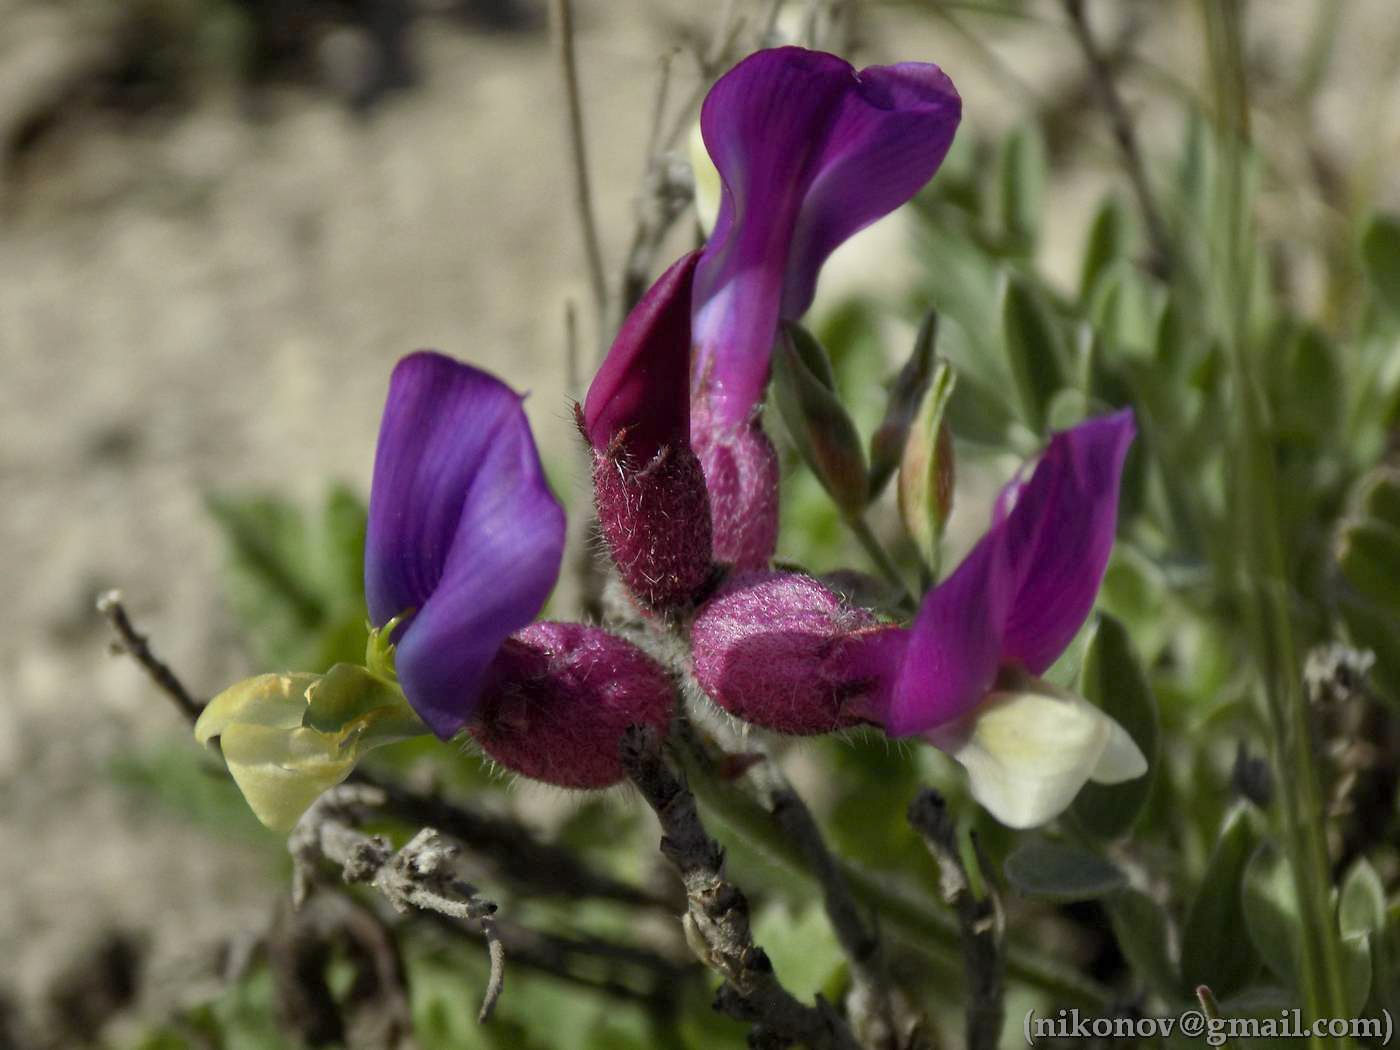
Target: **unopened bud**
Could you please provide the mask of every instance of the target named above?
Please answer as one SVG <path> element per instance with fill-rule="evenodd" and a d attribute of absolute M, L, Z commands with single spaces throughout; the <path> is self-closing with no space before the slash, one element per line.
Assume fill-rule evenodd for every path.
<path fill-rule="evenodd" d="M 939 562 L 941 536 L 952 509 L 954 474 L 954 458 L 950 432 L 943 418 L 955 384 L 955 374 L 945 361 L 939 360 L 935 366 L 932 380 L 923 398 L 918 415 L 907 436 L 900 465 L 897 493 L 899 510 L 906 529 L 931 572 L 936 572 Z"/>
<path fill-rule="evenodd" d="M 506 768 L 531 778 L 566 788 L 593 789 L 615 785 L 626 776 L 618 755 L 623 732 L 631 725 L 649 725 L 665 736 L 673 713 L 674 686 L 664 670 L 636 646 L 599 628 L 572 623 L 537 622 L 508 638 L 497 657 L 471 734 L 487 755 Z"/>
<path fill-rule="evenodd" d="M 930 310 L 919 328 L 912 352 L 892 384 L 884 418 L 870 440 L 869 498 L 873 500 L 884 488 L 901 462 L 909 433 L 933 378 L 938 327 L 938 314 Z"/>
<path fill-rule="evenodd" d="M 825 352 L 808 331 L 793 323 L 783 323 L 773 357 L 773 388 L 775 401 L 797 449 L 840 510 L 849 517 L 859 514 L 866 504 L 868 491 L 865 457 L 859 433 L 835 391 L 830 367 Z"/>
<path fill-rule="evenodd" d="M 676 262 L 650 288 L 625 321 L 579 412 L 579 427 L 593 449 L 595 494 L 600 528 L 624 583 L 641 602 L 655 610 L 682 606 L 709 578 L 711 567 L 711 533 L 709 501 L 701 465 L 690 447 L 690 403 L 689 380 L 691 292 L 697 253 L 693 253 Z"/>
<path fill-rule="evenodd" d="M 697 681 L 715 703 L 736 717 L 762 727 L 796 735 L 820 734 L 867 721 L 871 701 L 898 662 L 881 658 L 904 632 L 881 625 L 870 611 L 850 605 L 810 576 L 784 573 L 756 573 L 738 577 L 706 604 L 692 626 L 691 640 Z"/>

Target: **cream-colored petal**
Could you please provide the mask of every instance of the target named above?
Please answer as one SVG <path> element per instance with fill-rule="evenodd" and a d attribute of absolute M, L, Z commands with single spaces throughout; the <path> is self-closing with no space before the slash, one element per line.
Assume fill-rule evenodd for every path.
<path fill-rule="evenodd" d="M 694 183 L 694 201 L 697 219 L 706 238 L 712 233 L 716 222 L 722 194 L 722 182 L 718 171 L 710 157 L 704 143 L 699 121 L 693 126 L 689 140 L 689 151 Z"/>
<path fill-rule="evenodd" d="M 352 770 L 359 755 L 358 747 L 344 748 L 330 735 L 303 728 L 288 730 L 258 725 L 235 724 L 228 727 L 221 736 L 222 752 L 232 776 L 260 822 L 275 831 L 288 831 L 320 794 L 343 781 Z"/>
<path fill-rule="evenodd" d="M 204 708 L 194 727 L 196 739 L 203 744 L 224 733 L 233 724 L 258 725 L 288 730 L 301 725 L 307 709 L 307 691 L 319 681 L 320 676 L 308 673 L 262 674 L 242 681 L 216 695 Z"/>
<path fill-rule="evenodd" d="M 1107 715 L 1101 715 L 1108 724 L 1109 730 L 1104 749 L 1091 774 L 1091 779 L 1097 783 L 1114 784 L 1134 779 L 1145 774 L 1148 769 L 1148 762 L 1137 744 L 1121 725 Z"/>
<path fill-rule="evenodd" d="M 344 781 L 365 751 L 429 731 L 411 709 L 397 685 L 356 665 L 338 664 L 325 675 L 305 674 L 261 675 L 234 685 L 211 701 L 195 725 L 196 738 L 206 744 L 218 736 L 223 756 L 233 777 L 258 819 L 272 830 L 288 831 L 322 792 Z"/>
<path fill-rule="evenodd" d="M 929 739 L 966 768 L 973 797 L 1001 822 L 1016 829 L 1044 824 L 1064 811 L 1091 776 L 1109 783 L 1143 774 L 1147 767 L 1140 751 L 1118 724 L 1082 698 L 1037 682 L 1035 691 L 995 693 L 956 725 L 930 733 Z"/>

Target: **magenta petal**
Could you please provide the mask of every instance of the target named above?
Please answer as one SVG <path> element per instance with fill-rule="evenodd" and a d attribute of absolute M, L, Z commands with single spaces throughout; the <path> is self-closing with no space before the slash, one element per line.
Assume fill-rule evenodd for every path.
<path fill-rule="evenodd" d="M 625 431 L 624 445 L 638 464 L 647 464 L 664 446 L 681 447 L 689 443 L 690 412 L 691 298 L 693 275 L 700 254 L 694 251 L 678 260 L 657 280 L 628 315 L 590 387 L 583 408 L 585 430 L 591 446 L 599 452 L 607 452 L 616 434 Z"/>
<path fill-rule="evenodd" d="M 717 220 L 696 274 L 694 333 L 697 378 L 708 392 L 720 423 L 733 426 L 743 421 L 762 398 L 779 316 L 792 236 L 830 124 L 855 76 L 849 64 L 833 55 L 790 47 L 761 51 L 743 60 L 715 84 L 702 104 L 701 129 L 709 153 L 721 177 L 723 189 Z"/>
<path fill-rule="evenodd" d="M 934 175 L 946 155 L 960 120 L 962 102 L 950 79 L 935 64 L 903 63 L 884 67 L 867 67 L 854 78 L 829 126 L 827 141 L 817 164 L 817 173 L 807 192 L 792 240 L 781 313 L 784 318 L 800 318 L 812 302 L 821 265 L 842 242 L 911 199 Z"/>
<path fill-rule="evenodd" d="M 442 738 L 450 737 L 467 723 L 475 712 L 485 672 L 505 637 L 534 620 L 558 577 L 565 530 L 563 510 L 548 488 L 519 395 L 491 375 L 433 352 L 419 352 L 400 360 L 392 376 L 376 453 L 366 545 L 366 593 L 372 622 L 378 626 L 411 609 L 412 615 L 397 636 L 396 666 L 405 694 L 417 713 Z"/>
<path fill-rule="evenodd" d="M 951 575 L 927 595 L 910 630 L 901 671 L 882 721 L 889 736 L 902 736 L 920 732 L 958 717 L 981 701 L 995 681 L 1001 660 L 1003 629 L 1015 582 L 1005 554 L 1004 524 L 990 531 Z"/>
<path fill-rule="evenodd" d="M 950 81 L 935 65 L 910 63 L 857 71 L 838 56 L 791 47 L 760 51 L 740 63 L 715 84 L 702 107 L 701 126 L 707 149 L 721 177 L 723 189 L 717 221 L 696 274 L 694 331 L 697 382 L 709 397 L 719 422 L 731 426 L 743 421 L 762 398 L 779 317 L 796 319 L 809 307 L 822 263 L 841 242 L 908 200 L 932 177 L 946 154 L 960 116 L 960 100 Z"/>
<path fill-rule="evenodd" d="M 1004 523 L 1007 556 L 1018 582 L 1004 630 L 1004 660 L 1020 662 L 1031 674 L 1041 674 L 1060 656 L 1088 617 L 1104 575 L 1114 541 L 1122 467 L 1136 431 L 1130 409 L 1095 419 L 1055 435 L 1028 481 L 1022 483 Z"/>

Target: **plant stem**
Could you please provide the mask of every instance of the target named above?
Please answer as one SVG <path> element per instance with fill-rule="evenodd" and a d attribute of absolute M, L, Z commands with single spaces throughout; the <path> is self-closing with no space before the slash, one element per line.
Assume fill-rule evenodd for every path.
<path fill-rule="evenodd" d="M 580 224 L 591 292 L 598 320 L 600 351 L 606 347 L 607 305 L 608 292 L 592 195 L 575 49 L 572 0 L 551 0 L 551 15 L 565 96 L 575 208 Z"/>
<path fill-rule="evenodd" d="M 1236 547 L 1245 562 L 1245 612 L 1266 699 L 1273 740 L 1273 754 L 1282 803 L 1282 830 L 1296 889 L 1303 932 L 1302 986 L 1307 1010 L 1315 1018 L 1346 1016 L 1346 998 L 1340 948 L 1331 905 L 1331 874 L 1319 769 L 1290 607 L 1284 544 L 1277 527 L 1277 484 L 1273 450 L 1266 427 L 1266 412 L 1250 349 L 1250 291 L 1254 266 L 1253 233 L 1244 180 L 1245 153 L 1249 139 L 1249 111 L 1243 51 L 1242 9 L 1236 0 L 1203 0 L 1223 153 L 1221 192 L 1226 205 L 1225 246 L 1226 331 L 1237 409 L 1233 456 L 1236 483 L 1230 486 Z M 1313 1035 L 1313 1046 L 1337 1045 L 1334 1039 Z"/>
<path fill-rule="evenodd" d="M 843 518 L 880 573 L 909 602 L 917 606 L 918 598 L 909 588 L 901 573 L 884 547 L 875 535 L 863 515 L 855 514 Z"/>
<path fill-rule="evenodd" d="M 885 878 L 847 860 L 835 858 L 852 897 L 864 907 L 880 914 L 886 920 L 883 929 L 939 966 L 953 970 L 949 960 L 962 957 L 960 925 L 941 902 L 907 883 Z M 683 735 L 673 746 L 674 755 L 685 771 L 689 786 L 709 814 L 759 852 L 792 873 L 810 881 L 813 877 L 801 852 L 762 805 L 733 782 L 720 778 L 696 741 Z M 1023 946 L 1008 944 L 1005 957 L 1007 975 L 1051 996 L 1067 1007 L 1104 1008 L 1112 1001 L 1112 992 L 1057 960 L 1049 958 Z"/>

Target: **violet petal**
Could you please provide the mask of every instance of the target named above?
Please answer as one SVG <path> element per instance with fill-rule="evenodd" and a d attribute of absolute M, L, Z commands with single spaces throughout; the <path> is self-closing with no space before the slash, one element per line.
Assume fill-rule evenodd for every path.
<path fill-rule="evenodd" d="M 565 531 L 563 510 L 548 488 L 519 395 L 489 374 L 434 352 L 418 352 L 400 360 L 391 379 L 375 462 L 366 545 L 366 596 L 374 625 L 413 610 L 397 636 L 396 667 L 403 690 L 415 710 L 438 736 L 448 738 L 461 729 L 474 714 L 486 669 L 506 637 L 532 621 L 545 602 L 558 576 Z"/>

